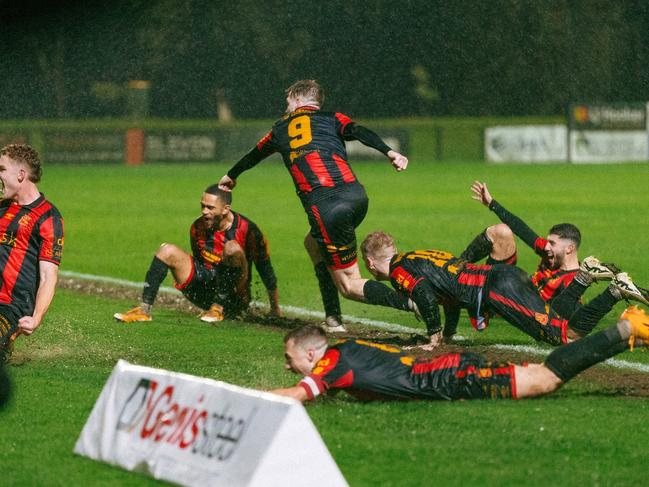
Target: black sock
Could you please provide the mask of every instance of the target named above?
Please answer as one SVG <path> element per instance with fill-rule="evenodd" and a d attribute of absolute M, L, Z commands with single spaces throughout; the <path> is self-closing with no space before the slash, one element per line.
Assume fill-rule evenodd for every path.
<path fill-rule="evenodd" d="M 605 315 L 610 312 L 618 300 L 611 293 L 608 288 L 589 302 L 575 311 L 573 315 L 569 318 L 568 326 L 573 330 L 583 336 L 591 332 L 594 328 Z M 572 286 L 572 282 L 571 284 L 564 292 Z M 552 306 L 554 310 L 554 302 Z"/>
<path fill-rule="evenodd" d="M 493 249 L 493 243 L 488 238 L 486 234 L 486 229 L 475 237 L 459 257 L 469 262 L 476 262 L 488 256 Z"/>
<path fill-rule="evenodd" d="M 545 365 L 565 383 L 584 370 L 619 353 L 627 348 L 627 344 L 622 338 L 616 325 L 607 329 L 555 349 L 545 360 Z"/>
<path fill-rule="evenodd" d="M 583 294 L 589 287 L 573 279 L 571 283 L 555 298 L 551 302 L 551 306 L 555 312 L 565 319 L 569 319 L 580 307 L 581 305 L 579 301 Z"/>
<path fill-rule="evenodd" d="M 408 303 L 409 298 L 406 296 L 398 293 L 387 286 L 377 281 L 369 280 L 364 284 L 363 293 L 365 298 L 369 304 L 384 306 L 406 311 L 410 310 Z"/>
<path fill-rule="evenodd" d="M 320 290 L 322 300 L 326 316 L 340 316 L 341 314 L 340 302 L 339 298 L 338 291 L 329 272 L 325 263 L 324 262 L 320 262 L 314 266 L 315 274 L 317 278 Z"/>
<path fill-rule="evenodd" d="M 161 284 L 164 280 L 168 271 L 168 266 L 161 260 L 155 256 L 154 257 L 146 275 L 144 287 L 142 295 L 142 302 L 152 306 L 154 302 Z"/>

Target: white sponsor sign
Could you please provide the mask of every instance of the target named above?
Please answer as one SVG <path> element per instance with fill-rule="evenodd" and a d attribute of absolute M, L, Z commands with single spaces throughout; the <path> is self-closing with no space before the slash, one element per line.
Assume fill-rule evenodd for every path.
<path fill-rule="evenodd" d="M 644 131 L 583 131 L 573 130 L 570 135 L 571 160 L 576 163 L 589 162 L 601 163 L 631 161 L 645 161 L 649 159 L 648 133 Z"/>
<path fill-rule="evenodd" d="M 508 162 L 512 161 L 523 162 L 539 162 L 558 161 L 562 162 L 567 160 L 567 128 L 563 125 L 542 125 L 532 126 L 501 126 L 486 128 L 485 133 L 485 154 L 488 161 L 497 162 Z"/>
<path fill-rule="evenodd" d="M 135 365 L 119 360 L 105 385 L 75 446 L 74 453 L 187 486 L 261 486 L 314 485 L 343 486 L 347 484 L 302 405 L 297 401 L 212 380 Z"/>

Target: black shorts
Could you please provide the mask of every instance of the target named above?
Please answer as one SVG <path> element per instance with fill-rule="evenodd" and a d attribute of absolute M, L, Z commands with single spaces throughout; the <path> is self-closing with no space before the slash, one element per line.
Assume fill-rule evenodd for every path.
<path fill-rule="evenodd" d="M 489 273 L 486 286 L 485 300 L 486 308 L 491 315 L 497 314 L 501 316 L 507 321 L 535 339 L 554 345 L 560 345 L 567 342 L 567 321 L 559 316 L 542 298 L 529 277 L 522 269 L 513 266 L 501 264 L 503 265 L 495 265 Z"/>
<path fill-rule="evenodd" d="M 516 398 L 516 385 L 514 364 L 489 361 L 484 357 L 476 354 L 464 352 L 447 354 L 428 361 L 421 361 L 413 366 L 413 378 L 421 394 L 421 398 L 454 400 L 469 399 L 501 399 Z"/>
<path fill-rule="evenodd" d="M 311 229 L 310 233 L 319 245 L 322 255 L 327 266 L 334 269 L 343 269 L 351 266 L 357 262 L 357 246 L 355 230 L 363 220 L 368 210 L 368 199 L 362 184 L 349 184 L 330 192 L 327 197 L 304 204 Z"/>
<path fill-rule="evenodd" d="M 214 303 L 224 306 L 224 312 L 227 317 L 234 317 L 246 309 L 249 304 L 249 292 L 245 295 L 241 295 L 235 291 L 236 280 L 232 275 L 232 268 L 222 265 L 209 269 L 191 256 L 192 269 L 189 278 L 183 283 L 175 283 L 175 287 L 191 302 L 198 307 L 207 310 Z"/>

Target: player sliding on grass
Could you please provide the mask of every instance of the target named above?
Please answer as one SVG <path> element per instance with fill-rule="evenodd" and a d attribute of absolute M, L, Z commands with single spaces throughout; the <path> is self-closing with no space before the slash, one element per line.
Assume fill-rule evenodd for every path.
<path fill-rule="evenodd" d="M 231 210 L 232 193 L 221 190 L 217 185 L 210 185 L 204 192 L 201 199 L 201 216 L 190 226 L 191 255 L 173 244 L 163 243 L 155 255 L 146 276 L 141 304 L 125 313 L 117 313 L 113 316 L 120 322 L 132 322 L 151 321 L 151 309 L 161 285 L 170 269 L 175 281 L 175 285 L 189 301 L 206 311 L 199 318 L 206 322 L 218 322 L 227 317 L 233 317 L 248 308 L 250 300 L 250 274 L 253 261 L 268 292 L 271 313 L 279 316 L 280 312 L 278 300 L 277 280 L 271 263 L 265 238 L 255 223 L 244 216 Z"/>
<path fill-rule="evenodd" d="M 487 327 L 489 315 L 500 315 L 508 322 L 534 338 L 555 345 L 560 345 L 587 335 L 612 307 L 594 300 L 574 312 L 571 304 L 564 306 L 560 295 L 551 305 L 543 300 L 531 280 L 523 270 L 509 264 L 475 265 L 444 251 L 436 250 L 419 250 L 398 254 L 393 238 L 381 231 L 369 234 L 360 246 L 367 267 L 374 277 L 380 280 L 390 280 L 394 288 L 401 293 L 410 297 L 417 305 L 426 324 L 430 342 L 427 348 L 432 349 L 442 341 L 442 328 L 439 317 L 438 304 L 444 304 L 467 309 L 472 325 L 480 331 Z M 621 297 L 646 302 L 642 294 L 618 286 L 617 291 Z"/>
<path fill-rule="evenodd" d="M 341 389 L 362 400 L 375 399 L 419 399 L 438 400 L 530 398 L 545 395 L 553 392 L 584 370 L 634 346 L 649 341 L 649 316 L 638 307 L 628 307 L 616 325 L 580 340 L 555 349 L 542 364 L 515 365 L 510 363 L 489 361 L 483 356 L 467 352 L 446 354 L 433 358 L 417 358 L 404 354 L 399 348 L 358 340 L 348 340 L 329 347 L 325 332 L 317 326 L 309 325 L 293 330 L 285 336 L 285 356 L 287 369 L 304 377 L 296 386 L 270 391 L 276 394 L 295 398 L 300 401 L 312 400 L 329 391 Z"/>
<path fill-rule="evenodd" d="M 342 323 L 338 291 L 349 299 L 406 310 L 413 310 L 412 304 L 383 284 L 362 278 L 357 260 L 355 229 L 364 219 L 368 206 L 368 197 L 349 164 L 344 141 L 356 140 L 383 153 L 397 171 L 406 170 L 408 159 L 385 144 L 377 134 L 358 124 L 342 113 L 321 111 L 325 93 L 315 80 L 300 80 L 286 90 L 287 114 L 275 123 L 272 128 L 251 151 L 235 164 L 219 182 L 221 189 L 232 190 L 239 175 L 275 152 L 279 152 L 294 181 L 297 193 L 308 216 L 310 230 L 305 239 L 304 244 L 314 266 L 320 289 L 326 317 L 325 322 L 328 332 L 346 331 Z"/>
<path fill-rule="evenodd" d="M 40 325 L 53 299 L 58 278 L 58 267 L 61 260 L 64 242 L 63 221 L 59 212 L 39 191 L 37 186 L 42 174 L 42 165 L 38 154 L 31 146 L 11 144 L 0 149 L 0 178 L 3 198 L 0 202 L 0 301 L 0 362 L 9 354 L 14 339 L 19 335 L 31 335 Z"/>

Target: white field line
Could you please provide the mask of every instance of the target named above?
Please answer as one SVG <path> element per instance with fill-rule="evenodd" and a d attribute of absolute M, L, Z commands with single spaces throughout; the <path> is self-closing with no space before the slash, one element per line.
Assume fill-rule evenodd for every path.
<path fill-rule="evenodd" d="M 78 279 L 119 285 L 127 287 L 141 289 L 144 284 L 132 281 L 104 276 L 94 275 L 62 270 L 58 273 L 63 277 L 74 278 Z M 398 324 L 345 315 L 343 317 L 346 321 L 382 329 L 393 332 L 422 334 L 423 330 L 403 326 Z M 528 345 L 494 344 L 492 348 L 547 356 L 551 349 Z M 644 372 L 649 372 L 649 365 L 635 362 L 631 362 L 612 358 L 605 361 L 606 364 L 616 368 L 634 370 Z M 300 316 L 320 319 L 324 320 L 324 313 L 290 305 L 280 305 L 282 311 Z M 165 293 L 176 294 L 182 294 L 176 288 L 161 286 L 160 291 Z M 266 305 L 258 301 L 253 301 L 251 306 L 262 308 Z M 454 336 L 455 341 L 464 341 L 466 337 Z"/>

